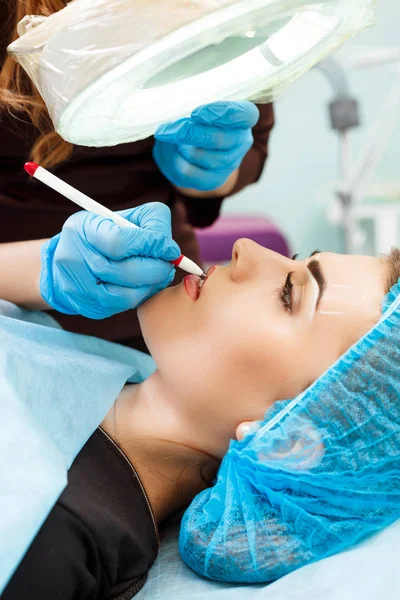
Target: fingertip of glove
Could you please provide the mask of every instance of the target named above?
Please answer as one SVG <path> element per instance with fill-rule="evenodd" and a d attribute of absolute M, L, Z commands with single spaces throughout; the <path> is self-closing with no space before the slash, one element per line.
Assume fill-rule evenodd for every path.
<path fill-rule="evenodd" d="M 202 105 L 193 110 L 191 114 L 191 118 L 196 121 L 204 123 L 211 123 L 219 118 L 226 113 L 229 108 L 230 103 L 222 101 Z"/>
<path fill-rule="evenodd" d="M 181 255 L 181 251 L 178 245 L 177 244 L 173 246 L 172 246 L 167 250 L 166 255 L 166 260 L 170 261 L 175 260 L 177 260 Z"/>
<path fill-rule="evenodd" d="M 191 117 L 195 121 L 205 124 L 247 128 L 255 126 L 259 119 L 260 113 L 258 108 L 252 101 L 220 101 L 204 105 L 197 108 L 192 112 Z"/>
<path fill-rule="evenodd" d="M 149 291 L 149 296 L 147 297 L 150 297 L 160 292 L 168 287 L 173 281 L 177 272 L 173 268 L 169 276 L 161 283 L 156 284 L 151 287 Z"/>
<path fill-rule="evenodd" d="M 162 124 L 158 127 L 154 135 L 155 139 L 159 141 L 165 141 L 167 142 L 174 139 L 176 135 L 180 134 L 186 131 L 187 124 L 188 120 L 187 118 L 182 118 L 175 121 Z"/>
<path fill-rule="evenodd" d="M 168 124 L 161 124 L 156 130 L 154 134 L 155 139 L 158 140 L 162 140 L 164 136 L 168 134 Z"/>
<path fill-rule="evenodd" d="M 175 269 L 172 269 L 171 273 L 170 274 L 165 283 L 166 283 L 165 287 L 168 287 L 173 281 L 175 279 L 176 273 Z"/>
<path fill-rule="evenodd" d="M 252 121 L 252 127 L 256 125 L 258 123 L 260 116 L 260 111 L 259 109 L 254 103 L 250 102 L 246 102 L 246 105 L 248 105 L 248 110 L 250 114 L 250 117 Z"/>

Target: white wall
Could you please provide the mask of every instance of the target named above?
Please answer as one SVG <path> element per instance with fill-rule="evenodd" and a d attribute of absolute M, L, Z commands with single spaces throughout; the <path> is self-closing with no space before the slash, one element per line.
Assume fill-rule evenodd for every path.
<path fill-rule="evenodd" d="M 332 98 L 331 88 L 325 78 L 318 71 L 311 71 L 289 89 L 276 104 L 276 124 L 270 146 L 270 156 L 267 167 L 259 184 L 252 187 L 225 203 L 224 212 L 229 213 L 245 212 L 270 215 L 287 235 L 293 250 L 305 254 L 316 249 L 340 252 L 342 248 L 342 234 L 329 224 L 326 213 L 327 185 L 338 177 L 338 146 L 337 135 L 329 129 L 328 104 Z M 395 77 L 394 66 L 350 72 L 351 91 L 361 100 L 362 128 L 352 134 L 353 153 L 357 151 L 368 129 Z M 343 62 L 348 55 L 370 47 L 400 47 L 400 0 L 382 0 L 379 15 L 379 23 L 375 28 L 358 36 L 339 51 L 338 56 Z M 400 154 L 400 136 L 398 127 L 394 135 L 394 139 L 378 171 L 378 179 L 400 181 L 398 165 Z"/>

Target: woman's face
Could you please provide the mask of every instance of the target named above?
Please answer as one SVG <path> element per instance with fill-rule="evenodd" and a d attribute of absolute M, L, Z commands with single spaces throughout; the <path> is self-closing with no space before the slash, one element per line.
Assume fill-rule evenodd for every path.
<path fill-rule="evenodd" d="M 165 290 L 144 304 L 139 312 L 143 334 L 164 381 L 172 392 L 197 411 L 200 420 L 224 425 L 226 436 L 232 437 L 239 422 L 261 419 L 274 401 L 294 397 L 311 384 L 355 342 L 377 322 L 381 313 L 381 303 L 386 291 L 386 269 L 382 260 L 369 257 L 319 253 L 305 260 L 292 260 L 266 249 L 247 239 L 241 239 L 234 245 L 232 259 L 228 266 L 212 268 L 203 286 L 199 291 L 199 278 L 190 276 L 180 285 Z"/>

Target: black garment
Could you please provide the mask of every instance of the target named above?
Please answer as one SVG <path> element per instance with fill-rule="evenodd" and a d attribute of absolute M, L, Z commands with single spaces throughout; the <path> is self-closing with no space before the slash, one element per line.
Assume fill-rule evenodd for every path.
<path fill-rule="evenodd" d="M 91 600 L 110 599 L 129 600 L 143 587 L 149 570 L 156 557 L 158 549 L 158 533 L 139 481 L 127 460 L 100 428 L 92 435 L 75 460 L 69 472 L 69 482 L 32 544 L 3 594 L 2 600 Z"/>

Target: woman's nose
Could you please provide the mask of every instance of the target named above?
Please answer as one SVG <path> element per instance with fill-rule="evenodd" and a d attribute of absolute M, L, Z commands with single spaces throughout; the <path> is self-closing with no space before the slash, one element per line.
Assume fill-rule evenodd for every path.
<path fill-rule="evenodd" d="M 231 265 L 232 271 L 232 278 L 237 282 L 245 280 L 253 277 L 260 266 L 260 261 L 263 250 L 258 244 L 248 239 L 243 238 L 235 242 L 232 252 L 232 261 Z"/>
<path fill-rule="evenodd" d="M 233 246 L 231 267 L 232 279 L 237 282 L 253 279 L 260 277 L 265 278 L 267 273 L 270 278 L 287 275 L 289 271 L 293 271 L 295 277 L 304 278 L 303 272 L 308 270 L 300 263 L 295 263 L 294 261 L 271 250 L 264 248 L 251 240 L 244 238 L 237 241 Z M 301 286 L 304 282 L 299 280 Z"/>

